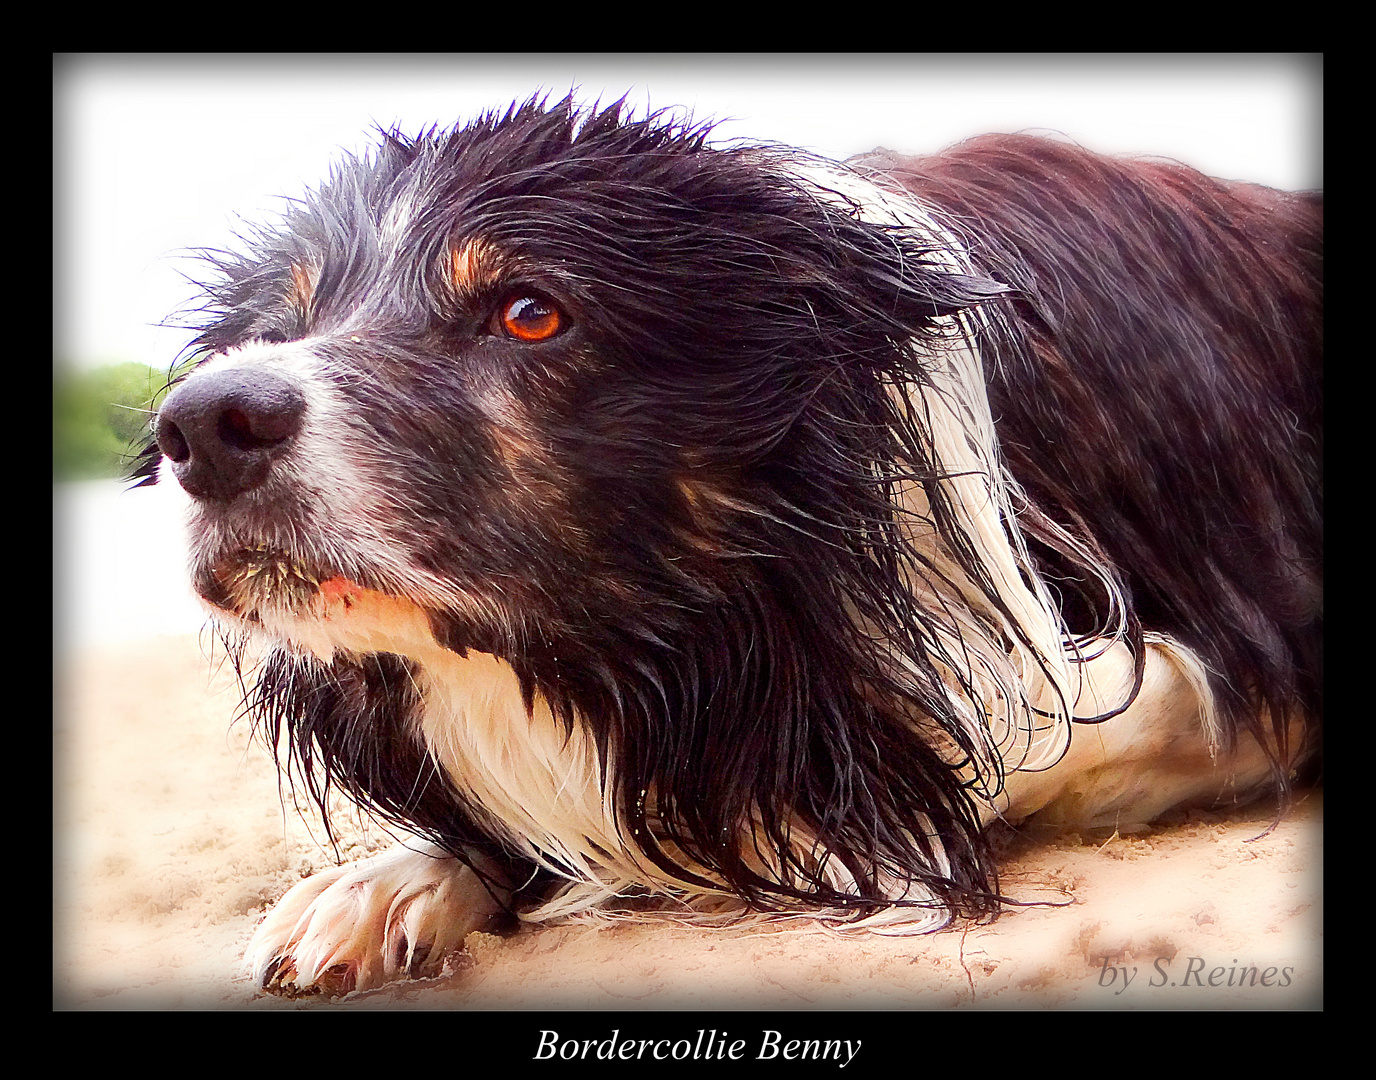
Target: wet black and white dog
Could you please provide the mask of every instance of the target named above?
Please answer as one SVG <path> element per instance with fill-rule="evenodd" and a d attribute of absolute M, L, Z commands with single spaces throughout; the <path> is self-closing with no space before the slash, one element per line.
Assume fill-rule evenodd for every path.
<path fill-rule="evenodd" d="M 786 909 L 893 933 L 994 911 L 1001 900 L 984 830 L 995 817 L 1109 825 L 1147 821 L 1172 807 L 1286 789 L 1297 766 L 1317 758 L 1322 650 L 1321 199 L 1207 178 L 1174 163 L 1108 160 L 1059 141 L 1000 135 L 913 160 L 880 152 L 839 166 L 774 147 L 709 147 L 704 128 L 536 101 L 446 132 L 388 136 L 234 255 L 217 255 L 195 371 L 165 400 L 141 475 L 172 474 L 189 495 L 194 586 L 226 628 L 248 632 L 267 648 L 248 701 L 254 717 L 321 804 L 335 787 L 417 837 L 387 854 L 313 877 L 294 888 L 260 926 L 247 962 L 264 986 L 336 992 L 434 971 L 469 931 L 508 911 L 532 919 L 656 900 L 709 917 Z"/>

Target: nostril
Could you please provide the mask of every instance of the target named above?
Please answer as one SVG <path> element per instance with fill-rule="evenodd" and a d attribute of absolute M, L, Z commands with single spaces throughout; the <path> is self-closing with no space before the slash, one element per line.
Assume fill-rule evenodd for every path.
<path fill-rule="evenodd" d="M 293 412 L 263 412 L 251 416 L 240 408 L 228 408 L 219 416 L 218 425 L 218 436 L 227 446 L 246 451 L 271 448 L 295 434 L 299 426 L 299 417 Z"/>
<path fill-rule="evenodd" d="M 155 429 L 155 440 L 161 452 L 174 463 L 182 463 L 188 460 L 191 454 L 190 447 L 176 423 L 163 415 L 159 415 Z"/>
<path fill-rule="evenodd" d="M 218 436 L 226 445 L 243 450 L 251 449 L 258 445 L 259 440 L 254 437 L 250 420 L 243 412 L 237 409 L 228 409 L 220 415 L 218 422 Z"/>

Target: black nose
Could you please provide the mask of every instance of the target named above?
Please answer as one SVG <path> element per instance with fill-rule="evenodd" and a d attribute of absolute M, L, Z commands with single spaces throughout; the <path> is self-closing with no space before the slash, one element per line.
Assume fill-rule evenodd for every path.
<path fill-rule="evenodd" d="M 262 484 L 274 458 L 284 452 L 300 430 L 306 406 L 304 395 L 292 382 L 269 371 L 251 366 L 198 374 L 172 392 L 161 406 L 156 423 L 156 441 L 163 454 L 170 460 L 177 479 L 190 495 L 205 499 L 229 500 Z"/>

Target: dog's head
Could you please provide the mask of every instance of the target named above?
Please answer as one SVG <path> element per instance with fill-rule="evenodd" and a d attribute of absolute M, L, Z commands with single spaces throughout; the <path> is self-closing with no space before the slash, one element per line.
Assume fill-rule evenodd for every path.
<path fill-rule="evenodd" d="M 456 653 L 487 652 L 511 664 L 526 691 L 615 746 L 627 808 L 651 784 L 695 860 L 749 885 L 746 869 L 717 836 L 746 820 L 785 833 L 793 821 L 873 855 L 920 845 L 938 815 L 973 833 L 948 748 L 922 751 L 904 734 L 919 715 L 958 744 L 975 738 L 953 712 L 947 637 L 926 635 L 912 579 L 942 572 L 913 558 L 903 537 L 956 520 L 919 393 L 930 381 L 928 358 L 954 335 L 951 315 L 1000 293 L 999 285 L 962 273 L 926 230 L 863 205 L 855 177 L 767 148 L 710 148 L 705 128 L 534 102 L 447 132 L 387 136 L 372 154 L 344 162 L 324 185 L 233 254 L 216 255 L 197 367 L 165 400 L 144 475 L 163 465 L 194 498 L 192 541 L 194 587 L 226 620 L 260 628 L 289 652 L 414 655 L 423 641 Z M 854 790 L 857 757 L 908 794 Z M 902 521 L 898 490 L 922 489 L 922 522 Z M 945 555 L 980 580 L 974 560 L 958 545 Z"/>
<path fill-rule="evenodd" d="M 884 506 L 886 474 L 905 448 L 894 441 L 891 390 L 924 377 L 911 341 L 933 331 L 935 318 L 989 297 L 998 287 L 957 274 L 910 229 L 862 221 L 838 174 L 804 179 L 790 160 L 762 149 L 709 150 L 704 130 L 654 120 L 624 121 L 618 106 L 580 120 L 566 102 L 547 111 L 535 104 L 413 140 L 390 134 L 372 156 L 346 162 L 321 189 L 250 240 L 245 254 L 212 256 L 221 277 L 208 285 L 210 317 L 195 345 L 205 359 L 161 409 L 156 444 L 196 504 L 195 587 L 215 608 L 250 621 L 308 619 L 324 582 L 347 583 L 415 602 L 445 623 L 445 643 L 509 656 L 567 636 L 599 638 L 630 622 L 650 638 L 689 607 L 718 603 L 744 566 L 758 573 L 790 532 L 848 546 L 857 511 Z"/>

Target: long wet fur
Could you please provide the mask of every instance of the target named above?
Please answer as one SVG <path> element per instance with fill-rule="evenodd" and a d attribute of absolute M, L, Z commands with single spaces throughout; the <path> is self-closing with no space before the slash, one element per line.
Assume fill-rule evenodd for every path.
<path fill-rule="evenodd" d="M 450 131 L 388 135 L 372 155 L 343 162 L 327 183 L 234 253 L 217 253 L 195 352 L 209 358 L 246 343 L 314 340 L 385 457 L 379 475 L 405 492 L 395 529 L 412 561 L 461 584 L 472 603 L 426 609 L 434 638 L 457 654 L 490 653 L 511 663 L 528 707 L 543 699 L 568 731 L 581 724 L 595 740 L 623 839 L 684 890 L 727 890 L 757 909 L 816 907 L 863 915 L 898 902 L 976 917 L 998 909 L 998 878 L 976 804 L 1000 789 L 1006 757 L 991 710 L 1004 709 L 1005 728 L 1029 732 L 1071 712 L 1057 675 L 1092 638 L 1118 632 L 1141 658 L 1144 628 L 1182 641 L 1207 667 L 1223 739 L 1263 738 L 1282 791 L 1296 762 L 1313 758 L 1321 714 L 1321 212 L 1319 199 L 1207 179 L 1177 165 L 1108 160 L 1063 143 L 1000 135 L 919 160 L 873 154 L 852 164 L 897 196 L 905 188 L 967 245 L 968 255 L 904 221 L 867 221 L 853 202 L 800 180 L 787 150 L 707 147 L 708 128 L 533 102 Z M 260 668 L 248 705 L 274 746 L 280 737 L 323 809 L 331 787 L 462 857 L 498 858 L 531 896 L 578 869 L 516 845 L 438 769 L 415 733 L 417 671 L 401 656 L 336 654 L 328 662 L 278 642 Z M 455 371 L 479 307 L 434 270 L 478 238 L 569 310 L 586 335 L 577 350 L 503 353 L 500 369 Z M 998 438 L 986 486 L 1006 501 L 1001 517 L 1021 583 L 997 582 L 930 428 L 946 352 L 972 340 L 979 350 Z M 470 398 L 478 379 L 499 379 L 534 434 L 516 456 Z M 387 594 L 407 587 L 376 565 L 331 553 L 327 572 Z M 1058 604 L 1065 623 L 1038 637 L 1007 597 L 1018 588 Z M 1019 690 L 987 657 L 1016 654 L 1051 697 Z M 234 610 L 221 582 L 202 578 L 201 594 Z M 370 336 L 330 335 L 363 312 Z M 313 548 L 296 537 L 291 555 L 309 567 Z M 159 461 L 154 447 L 136 472 L 151 480 Z M 1291 741 L 1287 721 L 1304 722 L 1303 746 Z M 384 235 L 394 208 L 406 235 Z"/>
<path fill-rule="evenodd" d="M 964 224 L 977 264 L 1014 289 L 997 324 L 1003 336 L 985 362 L 1003 458 L 1036 509 L 1027 531 L 1044 515 L 1098 541 L 1144 625 L 1170 634 L 1204 660 L 1229 743 L 1244 731 L 1279 749 L 1278 762 L 1307 752 L 1290 744 L 1288 717 L 1322 717 L 1322 338 L 1322 192 L 1287 192 L 1206 177 L 1175 162 L 1109 159 L 1054 140 L 985 136 L 930 158 L 899 160 L 883 152 L 856 159 L 856 167 L 877 169 Z M 1102 601 L 1075 593 L 1075 568 L 1044 548 L 1043 574 L 1070 583 L 1062 609 L 1071 628 L 1084 632 L 1102 620 Z"/>

